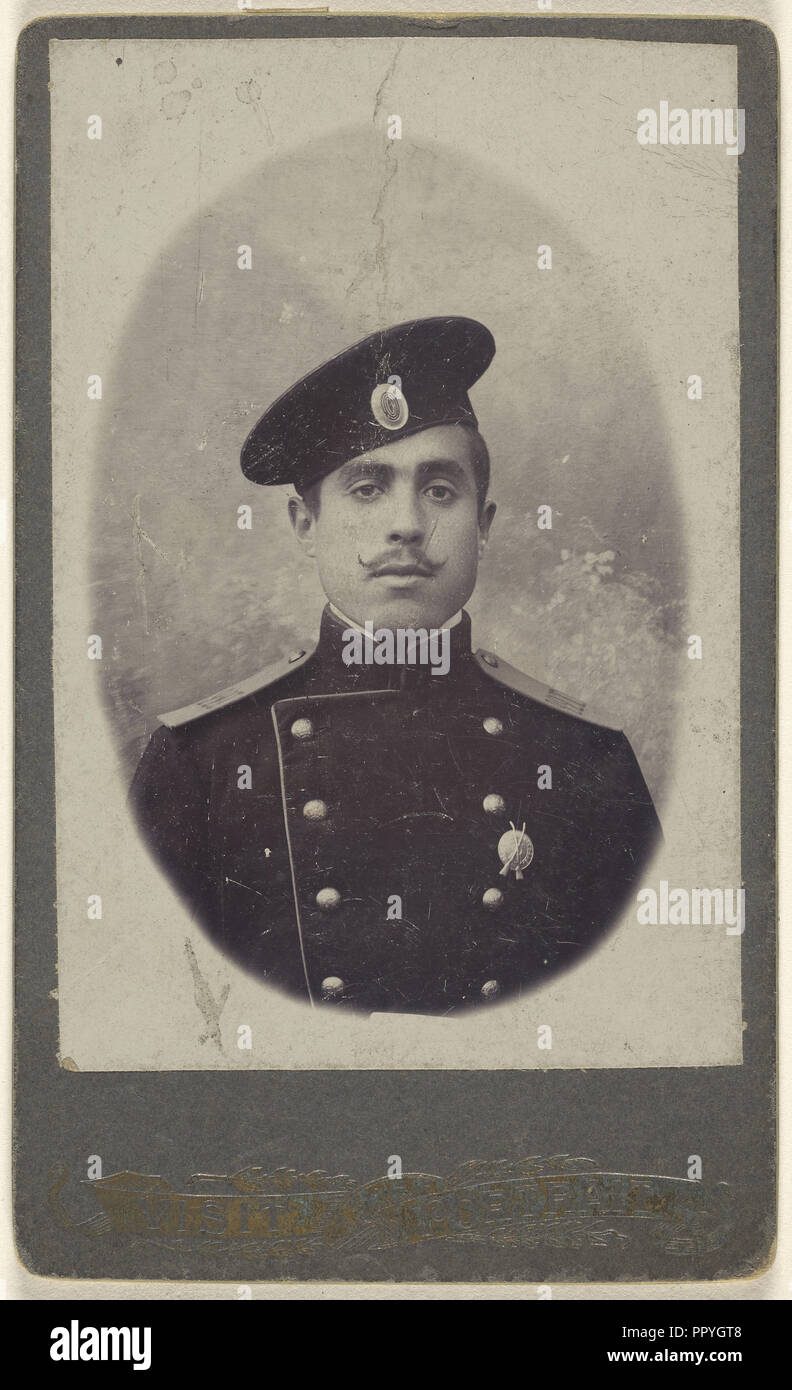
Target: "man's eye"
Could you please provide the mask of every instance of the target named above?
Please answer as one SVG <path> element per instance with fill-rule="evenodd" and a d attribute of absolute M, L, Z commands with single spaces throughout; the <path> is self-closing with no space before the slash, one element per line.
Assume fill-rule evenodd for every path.
<path fill-rule="evenodd" d="M 382 489 L 377 485 L 373 483 L 364 483 L 355 487 L 352 491 L 352 496 L 360 497 L 364 500 L 370 500 L 382 492 Z"/>
<path fill-rule="evenodd" d="M 426 487 L 426 492 L 434 501 L 448 501 L 453 499 L 456 494 L 454 490 L 446 483 L 437 482 Z"/>

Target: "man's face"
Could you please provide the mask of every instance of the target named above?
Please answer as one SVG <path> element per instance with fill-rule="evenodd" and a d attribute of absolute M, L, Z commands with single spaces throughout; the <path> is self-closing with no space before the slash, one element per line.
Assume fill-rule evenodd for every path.
<path fill-rule="evenodd" d="M 369 619 L 375 628 L 440 627 L 462 607 L 474 589 L 478 565 L 495 508 L 490 502 L 480 516 L 472 459 L 474 442 L 470 431 L 458 425 L 444 425 L 422 431 L 352 459 L 322 480 L 317 517 L 298 498 L 290 501 L 290 519 L 304 549 L 315 558 L 325 594 L 344 615 L 362 625 Z"/>

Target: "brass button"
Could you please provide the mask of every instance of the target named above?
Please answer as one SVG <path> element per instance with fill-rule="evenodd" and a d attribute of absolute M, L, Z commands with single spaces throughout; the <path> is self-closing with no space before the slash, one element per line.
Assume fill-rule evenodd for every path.
<path fill-rule="evenodd" d="M 317 892 L 315 900 L 319 908 L 325 911 L 331 911 L 338 907 L 341 900 L 341 895 L 334 887 L 325 887 Z"/>
<path fill-rule="evenodd" d="M 322 980 L 321 987 L 323 998 L 330 1000 L 338 997 L 344 990 L 344 981 L 338 977 L 333 976 L 329 976 Z"/>
<path fill-rule="evenodd" d="M 497 717 L 486 717 L 483 722 L 484 729 L 489 735 L 497 736 L 503 733 L 503 724 Z"/>
<path fill-rule="evenodd" d="M 303 815 L 307 820 L 316 821 L 326 819 L 328 812 L 328 808 L 326 803 L 322 800 L 316 799 L 306 803 L 303 808 Z"/>
<path fill-rule="evenodd" d="M 481 656 L 484 662 L 491 667 L 496 668 L 498 665 L 498 661 L 494 654 L 482 651 Z"/>
<path fill-rule="evenodd" d="M 299 718 L 292 723 L 290 732 L 294 738 L 301 739 L 307 739 L 312 737 L 314 731 L 312 722 L 306 718 Z"/>
<path fill-rule="evenodd" d="M 503 903 L 503 894 L 498 888 L 490 888 L 485 891 L 482 897 L 482 902 L 484 906 L 490 909 L 496 909 Z"/>
<path fill-rule="evenodd" d="M 302 658 L 305 654 L 305 649 L 300 650 L 296 650 L 290 653 L 287 659 L 289 664 L 292 664 Z"/>
<path fill-rule="evenodd" d="M 486 982 L 481 988 L 480 993 L 485 1000 L 491 1000 L 497 997 L 500 993 L 501 988 L 499 982 L 493 979 Z"/>
<path fill-rule="evenodd" d="M 484 797 L 482 805 L 484 810 L 487 814 L 494 815 L 505 813 L 505 802 L 502 797 L 496 794 L 490 794 Z"/>

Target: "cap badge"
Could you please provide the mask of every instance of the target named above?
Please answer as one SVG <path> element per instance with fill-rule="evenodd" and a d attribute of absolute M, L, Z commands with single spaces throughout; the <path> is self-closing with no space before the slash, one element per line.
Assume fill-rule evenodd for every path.
<path fill-rule="evenodd" d="M 405 425 L 409 416 L 409 408 L 398 378 L 392 378 L 386 383 L 377 384 L 371 396 L 371 408 L 375 421 L 382 427 L 389 430 L 397 430 Z"/>
<path fill-rule="evenodd" d="M 514 870 L 517 881 L 523 879 L 523 870 L 529 866 L 534 856 L 534 847 L 532 841 L 525 832 L 525 823 L 519 831 L 510 821 L 511 829 L 503 834 L 499 841 L 497 851 L 503 866 L 500 872 L 500 876 L 508 876 L 509 871 Z"/>

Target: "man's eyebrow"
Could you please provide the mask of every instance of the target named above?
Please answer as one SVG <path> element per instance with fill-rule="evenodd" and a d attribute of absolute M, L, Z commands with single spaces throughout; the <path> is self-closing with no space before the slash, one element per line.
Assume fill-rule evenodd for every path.
<path fill-rule="evenodd" d="M 360 477 L 367 477 L 382 480 L 392 475 L 393 470 L 390 465 L 363 456 L 349 461 L 342 465 L 339 471 L 339 483 L 343 485 Z"/>
<path fill-rule="evenodd" d="M 465 468 L 454 458 L 439 458 L 422 462 L 419 466 L 418 471 L 419 480 L 423 481 L 428 477 L 442 474 L 446 477 L 459 483 L 464 483 L 468 481 L 468 474 Z"/>

